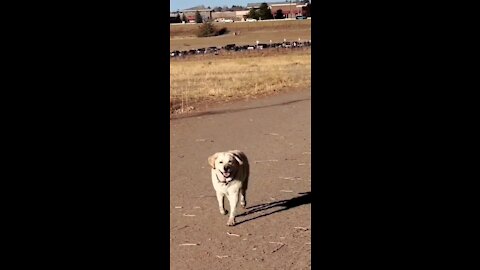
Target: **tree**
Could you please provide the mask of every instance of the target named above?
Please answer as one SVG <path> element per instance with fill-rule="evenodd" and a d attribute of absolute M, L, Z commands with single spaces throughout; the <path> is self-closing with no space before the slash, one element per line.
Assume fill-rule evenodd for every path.
<path fill-rule="evenodd" d="M 284 17 L 284 15 L 282 9 L 278 9 L 280 10 L 277 10 L 274 18 L 277 19 L 283 19 Z"/>
<path fill-rule="evenodd" d="M 258 20 L 259 18 L 259 14 L 258 16 L 257 10 L 256 10 L 253 8 L 252 8 L 247 15 L 248 18 L 256 19 Z"/>
<path fill-rule="evenodd" d="M 245 8 L 242 6 L 232 5 L 231 10 L 234 11 L 244 10 Z"/>
<path fill-rule="evenodd" d="M 198 37 L 206 37 L 213 36 L 216 34 L 216 30 L 214 25 L 210 22 L 205 22 L 201 25 L 199 26 L 197 34 Z"/>
<path fill-rule="evenodd" d="M 311 17 L 311 5 L 312 4 L 308 3 L 305 9 L 304 15 L 308 17 Z"/>
<path fill-rule="evenodd" d="M 195 19 L 196 23 L 202 23 L 203 21 L 203 19 L 199 11 L 197 10 L 195 13 Z"/>
<path fill-rule="evenodd" d="M 175 17 L 170 17 L 170 23 L 181 23 L 180 16 L 177 12 L 177 16 Z"/>
<path fill-rule="evenodd" d="M 182 21 L 187 22 L 188 20 L 185 14 L 183 12 L 182 14 Z"/>
<path fill-rule="evenodd" d="M 259 8 L 257 12 L 259 17 L 263 20 L 268 19 L 273 19 L 273 16 L 270 9 L 269 8 L 267 3 L 262 3 Z"/>
<path fill-rule="evenodd" d="M 228 32 L 227 28 L 222 28 L 219 30 L 215 27 L 211 21 L 206 21 L 200 25 L 197 32 L 197 36 L 200 37 L 208 37 L 213 36 L 222 35 Z"/>

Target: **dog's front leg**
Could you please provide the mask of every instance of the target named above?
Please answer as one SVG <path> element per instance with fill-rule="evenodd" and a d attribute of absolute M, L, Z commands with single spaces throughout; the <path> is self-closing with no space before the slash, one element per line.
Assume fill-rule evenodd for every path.
<path fill-rule="evenodd" d="M 219 209 L 221 214 L 224 215 L 228 212 L 225 211 L 224 204 L 224 194 L 220 192 L 216 192 L 217 199 L 218 201 Z"/>
<path fill-rule="evenodd" d="M 235 211 L 238 201 L 239 197 L 239 193 L 237 192 L 233 193 L 229 193 L 228 196 L 227 194 L 229 202 L 230 206 L 230 215 L 228 220 L 227 223 L 228 226 L 234 226 L 235 224 Z"/>
<path fill-rule="evenodd" d="M 246 191 L 245 189 L 241 189 L 240 192 L 240 203 L 243 208 L 246 208 Z"/>

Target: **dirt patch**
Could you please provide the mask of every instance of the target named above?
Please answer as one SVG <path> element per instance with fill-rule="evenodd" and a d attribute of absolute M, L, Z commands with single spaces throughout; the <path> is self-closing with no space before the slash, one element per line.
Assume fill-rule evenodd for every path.
<path fill-rule="evenodd" d="M 311 90 L 301 89 L 246 102 L 238 102 L 220 105 L 208 114 L 170 120 L 170 269 L 311 269 L 311 153 L 311 117 Z M 238 208 L 237 225 L 233 227 L 226 226 L 227 217 L 219 213 L 214 190 L 211 181 L 207 158 L 216 150 L 240 149 L 246 153 L 251 164 L 249 186 L 247 193 L 247 209 Z M 220 129 L 226 125 L 228 129 Z M 228 201 L 224 202 L 228 209 Z"/>

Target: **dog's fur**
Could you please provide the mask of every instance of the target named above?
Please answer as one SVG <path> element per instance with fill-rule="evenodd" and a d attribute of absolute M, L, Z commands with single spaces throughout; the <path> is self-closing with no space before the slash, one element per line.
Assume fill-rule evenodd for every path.
<path fill-rule="evenodd" d="M 229 226 L 235 226 L 235 210 L 239 200 L 242 207 L 246 208 L 246 191 L 248 186 L 249 172 L 249 165 L 248 160 L 245 154 L 238 150 L 232 150 L 225 152 L 217 152 L 208 158 L 208 162 L 211 167 L 211 177 L 213 186 L 216 192 L 220 213 L 223 215 L 228 214 L 224 207 L 224 195 L 228 198 L 230 206 L 230 213 L 227 224 Z"/>

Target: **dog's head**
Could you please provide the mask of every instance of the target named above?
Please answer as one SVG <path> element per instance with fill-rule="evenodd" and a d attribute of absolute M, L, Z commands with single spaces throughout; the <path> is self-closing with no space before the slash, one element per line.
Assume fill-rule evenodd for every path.
<path fill-rule="evenodd" d="M 230 152 L 217 152 L 208 158 L 208 162 L 211 167 L 217 172 L 217 176 L 223 177 L 227 182 L 232 180 L 239 167 L 243 164 L 243 162 L 240 157 Z"/>

